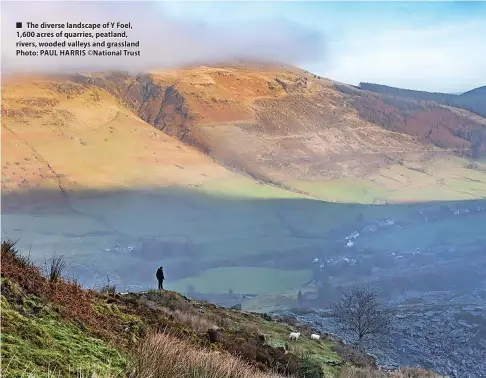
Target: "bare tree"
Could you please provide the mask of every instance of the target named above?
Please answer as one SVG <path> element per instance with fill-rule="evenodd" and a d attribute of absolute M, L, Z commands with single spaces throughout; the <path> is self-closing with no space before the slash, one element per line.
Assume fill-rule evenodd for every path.
<path fill-rule="evenodd" d="M 358 346 L 361 350 L 364 338 L 370 335 L 384 334 L 387 333 L 391 325 L 391 318 L 389 310 L 381 306 L 378 301 L 376 292 L 369 288 L 365 287 L 353 287 L 352 289 L 344 293 L 339 302 L 333 305 L 333 316 L 341 326 L 343 330 L 352 333 L 358 340 Z"/>

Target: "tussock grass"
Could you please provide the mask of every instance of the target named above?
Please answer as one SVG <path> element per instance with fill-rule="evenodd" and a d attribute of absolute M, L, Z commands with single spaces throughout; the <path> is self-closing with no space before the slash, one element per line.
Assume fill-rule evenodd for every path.
<path fill-rule="evenodd" d="M 196 349 L 190 344 L 172 337 L 164 333 L 148 335 L 140 344 L 134 356 L 129 378 L 247 378 L 279 378 L 284 377 L 276 374 L 259 372 L 241 360 L 225 352 L 211 351 L 200 349 Z"/>
<path fill-rule="evenodd" d="M 49 281 L 54 282 L 58 282 L 62 277 L 63 272 L 64 272 L 67 267 L 67 263 L 64 259 L 64 255 L 60 255 L 62 256 L 53 256 L 50 261 L 46 264 L 46 271 Z"/>
<path fill-rule="evenodd" d="M 188 327 L 197 333 L 202 333 L 215 326 L 216 324 L 211 322 L 199 314 L 197 314 L 179 310 L 180 309 L 172 310 L 166 307 L 163 307 L 158 309 L 161 311 L 169 318 Z"/>
<path fill-rule="evenodd" d="M 8 239 L 3 239 L 1 245 L 1 255 L 8 255 L 12 259 L 16 259 L 17 265 L 21 268 L 27 268 L 32 267 L 33 263 L 29 256 L 25 256 L 21 255 L 15 247 L 19 239 L 15 241 Z"/>
<path fill-rule="evenodd" d="M 0 376 L 3 377 L 28 378 L 64 378 L 66 375 L 59 371 L 55 369 L 49 369 L 44 372 L 42 372 L 35 368 L 30 370 L 26 369 L 22 371 L 16 372 L 12 372 L 10 368 L 10 361 L 8 361 L 6 366 L 0 367 Z M 74 378 L 124 378 L 123 372 L 117 373 L 111 373 L 92 371 L 74 370 L 70 372 L 69 371 L 68 376 Z"/>
<path fill-rule="evenodd" d="M 3 239 L 1 246 L 1 267 L 2 277 L 8 278 L 17 284 L 25 292 L 40 297 L 46 298 L 60 306 L 60 312 L 67 317 L 80 320 L 80 321 L 92 319 L 91 301 L 92 303 L 92 293 L 82 289 L 79 284 L 63 280 L 61 274 L 65 266 L 62 258 L 55 261 L 51 266 L 53 270 L 53 276 L 49 275 L 48 280 L 43 276 L 40 269 L 31 262 L 30 258 L 21 255 L 16 248 L 16 243 L 8 239 Z"/>

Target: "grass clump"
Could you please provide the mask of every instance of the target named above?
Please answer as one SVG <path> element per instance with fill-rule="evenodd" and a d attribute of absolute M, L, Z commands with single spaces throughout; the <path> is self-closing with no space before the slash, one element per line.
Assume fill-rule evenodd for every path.
<path fill-rule="evenodd" d="M 93 295 L 88 291 L 81 288 L 79 284 L 65 281 L 59 276 L 53 280 L 46 279 L 42 274 L 40 269 L 31 262 L 29 258 L 21 255 L 15 247 L 16 243 L 8 239 L 4 239 L 1 245 L 1 270 L 2 276 L 9 279 L 17 284 L 21 288 L 23 292 L 31 294 L 38 297 L 47 299 L 59 306 L 59 310 L 65 317 L 82 321 L 88 321 L 92 319 L 92 309 L 91 304 Z M 62 264 L 59 271 L 59 265 L 55 270 L 54 276 L 62 272 Z"/>
<path fill-rule="evenodd" d="M 49 262 L 50 263 L 46 263 L 46 271 L 48 279 L 51 282 L 58 282 L 62 277 L 63 272 L 64 272 L 67 267 L 67 263 L 64 259 L 64 255 L 60 255 L 62 256 L 53 256 Z"/>
<path fill-rule="evenodd" d="M 33 263 L 29 256 L 25 256 L 21 255 L 15 247 L 19 239 L 15 241 L 8 239 L 3 239 L 1 246 L 1 256 L 6 255 L 13 259 L 17 260 L 17 265 L 21 268 L 27 268 L 31 267 Z"/>
<path fill-rule="evenodd" d="M 171 310 L 167 307 L 163 307 L 158 309 L 165 314 L 169 319 L 173 320 L 178 323 L 182 324 L 188 327 L 192 330 L 197 333 L 202 333 L 217 325 L 211 322 L 204 317 L 200 315 L 176 309 L 177 310 Z"/>
<path fill-rule="evenodd" d="M 131 378 L 172 378 L 176 377 L 181 378 L 278 378 L 282 376 L 276 374 L 259 372 L 241 360 L 227 353 L 200 349 L 196 349 L 186 342 L 174 338 L 166 334 L 161 333 L 148 336 L 140 345 L 133 357 L 134 361 L 129 376 Z"/>

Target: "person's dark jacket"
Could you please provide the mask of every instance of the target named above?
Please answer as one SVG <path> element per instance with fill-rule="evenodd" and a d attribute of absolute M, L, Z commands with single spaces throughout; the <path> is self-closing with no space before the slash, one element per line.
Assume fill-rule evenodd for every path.
<path fill-rule="evenodd" d="M 162 268 L 160 267 L 159 267 L 156 273 L 156 279 L 160 281 L 165 279 L 164 273 Z"/>

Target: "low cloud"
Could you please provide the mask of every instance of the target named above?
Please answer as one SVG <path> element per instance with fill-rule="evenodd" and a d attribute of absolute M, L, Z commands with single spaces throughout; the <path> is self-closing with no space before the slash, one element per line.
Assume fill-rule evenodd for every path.
<path fill-rule="evenodd" d="M 118 69 L 136 71 L 190 64 L 206 64 L 239 60 L 269 61 L 298 65 L 324 60 L 325 44 L 322 34 L 289 21 L 281 20 L 233 23 L 223 28 L 203 22 L 191 22 L 170 16 L 152 2 L 33 2 L 2 2 L 2 72 L 21 71 L 66 71 Z M 25 28 L 28 21 L 36 23 L 99 23 L 114 22 L 131 23 L 132 29 L 127 31 L 128 39 L 109 38 L 110 41 L 140 41 L 141 57 L 107 56 L 61 56 L 57 57 L 45 56 L 16 56 L 17 31 L 33 31 Z M 24 29 L 16 29 L 14 24 L 18 21 L 24 22 Z M 79 41 L 93 42 L 92 39 L 78 38 Z M 77 29 L 63 29 L 64 32 L 81 31 Z M 36 41 L 51 41 L 55 39 L 36 39 Z M 37 29 L 37 31 L 52 31 L 52 29 Z"/>

